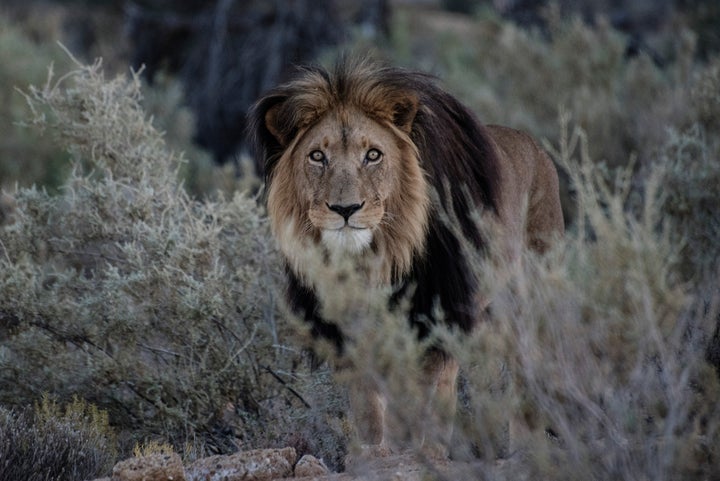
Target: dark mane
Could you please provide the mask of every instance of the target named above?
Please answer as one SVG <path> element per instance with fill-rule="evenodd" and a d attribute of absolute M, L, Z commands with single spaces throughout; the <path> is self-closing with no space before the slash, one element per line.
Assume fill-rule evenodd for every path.
<path fill-rule="evenodd" d="M 451 95 L 438 86 L 435 78 L 424 74 L 363 61 L 341 60 L 332 72 L 316 67 L 301 68 L 294 80 L 271 91 L 256 104 L 250 115 L 249 122 L 256 158 L 268 184 L 272 182 L 275 167 L 286 146 L 300 130 L 315 124 L 328 110 L 341 105 L 354 105 L 372 117 L 399 125 L 406 121 L 411 128 L 407 135 L 417 148 L 420 164 L 430 185 L 436 190 L 440 203 L 432 206 L 424 251 L 416 255 L 411 272 L 395 280 L 396 298 L 411 295 L 410 320 L 422 336 L 427 335 L 432 325 L 438 321 L 433 314 L 438 301 L 443 309 L 447 323 L 468 331 L 477 320 L 473 303 L 477 285 L 457 235 L 442 218 L 441 211 L 451 211 L 459 222 L 463 235 L 479 249 L 484 248 L 484 241 L 471 216 L 475 207 L 497 213 L 499 181 L 499 158 L 489 134 L 473 113 Z M 335 340 L 340 347 L 342 340 L 339 330 L 319 317 L 315 295 L 310 289 L 303 288 L 296 274 L 288 268 L 290 302 L 292 307 L 304 313 L 317 335 Z M 267 113 L 277 106 L 278 132 L 270 132 L 266 124 Z"/>

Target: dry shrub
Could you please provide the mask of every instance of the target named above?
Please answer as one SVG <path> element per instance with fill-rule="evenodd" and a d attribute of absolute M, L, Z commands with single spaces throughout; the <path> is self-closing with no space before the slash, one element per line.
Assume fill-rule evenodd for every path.
<path fill-rule="evenodd" d="M 692 107 L 697 111 L 698 115 L 697 120 L 708 129 L 716 129 L 720 128 L 720 58 L 716 58 L 707 63 L 705 68 L 698 72 L 691 87 L 691 91 Z"/>
<path fill-rule="evenodd" d="M 11 190 L 16 183 L 25 188 L 34 184 L 45 187 L 53 194 L 66 181 L 70 170 L 69 154 L 49 136 L 44 136 L 36 129 L 26 128 L 27 106 L 23 96 L 17 91 L 30 84 L 39 85 L 46 79 L 48 67 L 64 72 L 72 68 L 71 60 L 56 43 L 58 39 L 73 44 L 73 36 L 63 35 L 59 25 L 63 20 L 54 7 L 50 11 L 33 18 L 13 22 L 0 11 L 0 114 L 0 127 L 6 134 L 0 141 L 0 187 Z M 153 120 L 153 125 L 163 132 L 164 142 L 175 150 L 184 151 L 187 158 L 181 165 L 180 173 L 186 188 L 191 195 L 204 196 L 211 195 L 218 187 L 229 193 L 236 187 L 236 177 L 232 169 L 216 170 L 210 155 L 193 143 L 196 120 L 190 109 L 184 105 L 184 92 L 178 79 L 157 75 L 152 85 L 143 84 L 142 108 Z M 246 176 L 243 187 L 255 187 L 256 179 Z M 115 71 L 122 66 L 113 54 Z M 99 22 L 107 20 L 101 15 L 93 20 Z M 100 38 L 101 43 L 118 41 Z"/>
<path fill-rule="evenodd" d="M 58 404 L 45 397 L 35 407 L 34 413 L 0 409 L 0 479 L 7 480 L 50 481 L 74 481 L 94 478 L 108 472 L 114 464 L 116 455 L 114 434 L 109 426 L 107 413 L 76 398 L 62 409 Z"/>
<path fill-rule="evenodd" d="M 276 278 L 280 271 L 265 222 L 254 200 L 240 194 L 208 204 L 194 201 L 185 192 L 177 177 L 182 158 L 166 148 L 162 137 L 142 111 L 139 76 L 104 79 L 99 62 L 55 79 L 51 74 L 43 88 L 33 88 L 25 95 L 34 115 L 30 124 L 48 131 L 73 155 L 73 172 L 57 197 L 35 188 L 19 189 L 15 195 L 15 222 L 0 229 L 0 402 L 6 406 L 24 406 L 48 392 L 62 401 L 74 393 L 106 409 L 121 435 L 122 449 L 127 452 L 136 440 L 165 439 L 181 450 L 189 443 L 198 455 L 211 451 L 228 452 L 245 445 L 258 446 L 276 444 L 292 427 L 274 420 L 285 415 L 300 401 L 271 372 L 289 373 L 302 356 L 284 346 L 283 325 L 278 322 L 274 297 Z"/>
<path fill-rule="evenodd" d="M 492 321 L 482 326 L 469 343 L 460 341 L 453 345 L 466 367 L 466 421 L 460 439 L 473 441 L 485 454 L 510 456 L 506 476 L 535 479 L 705 479 L 717 477 L 720 440 L 717 399 L 720 393 L 717 374 L 705 360 L 705 349 L 715 329 L 717 290 L 680 282 L 681 245 L 669 234 L 677 228 L 662 213 L 664 165 L 659 165 L 645 184 L 642 208 L 637 216 L 627 209 L 631 192 L 630 169 L 621 170 L 614 178 L 590 161 L 585 133 L 578 128 L 569 133 L 564 121 L 558 148 L 550 151 L 568 173 L 575 188 L 579 211 L 578 224 L 546 259 L 528 256 L 510 272 L 494 272 L 489 279 L 510 278 L 509 284 L 496 286 Z M 509 427 L 509 447 L 505 434 Z"/>
<path fill-rule="evenodd" d="M 720 193 L 717 187 L 720 183 L 720 143 L 713 149 L 707 135 L 701 125 L 697 124 L 692 128 L 682 132 L 670 131 L 668 141 L 660 161 L 662 171 L 663 197 L 661 207 L 663 212 L 675 227 L 673 238 L 682 248 L 683 263 L 680 267 L 685 276 L 699 282 L 703 277 L 716 275 L 720 266 L 720 219 L 717 214 L 717 207 L 720 203 Z"/>

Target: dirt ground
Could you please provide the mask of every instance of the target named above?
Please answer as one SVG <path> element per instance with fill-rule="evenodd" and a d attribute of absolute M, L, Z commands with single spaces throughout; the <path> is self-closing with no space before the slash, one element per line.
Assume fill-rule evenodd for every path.
<path fill-rule="evenodd" d="M 510 465 L 506 461 L 490 463 L 479 461 L 474 462 L 454 461 L 449 460 L 441 461 L 423 459 L 412 453 L 405 453 L 366 460 L 351 467 L 345 473 L 330 473 L 323 475 L 287 478 L 279 478 L 273 481 L 287 481 L 291 479 L 307 481 L 429 481 L 433 480 L 446 481 L 470 481 L 511 479 L 521 481 L 524 477 L 514 477 L 510 472 Z"/>

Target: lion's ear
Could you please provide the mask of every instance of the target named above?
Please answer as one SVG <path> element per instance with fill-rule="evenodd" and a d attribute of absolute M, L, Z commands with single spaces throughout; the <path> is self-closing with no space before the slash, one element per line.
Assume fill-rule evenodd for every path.
<path fill-rule="evenodd" d="M 407 133 L 411 132 L 414 120 L 418 109 L 419 101 L 417 97 L 413 95 L 404 98 L 395 103 L 393 110 L 393 122 L 398 128 Z"/>
<path fill-rule="evenodd" d="M 287 134 L 283 135 L 285 128 L 282 121 L 281 108 L 286 99 L 285 95 L 271 93 L 260 100 L 255 104 L 249 113 L 248 120 L 248 137 L 253 149 L 256 162 L 256 168 L 258 172 L 263 172 L 266 176 L 271 171 L 278 156 L 286 147 Z"/>
<path fill-rule="evenodd" d="M 267 129 L 283 148 L 285 147 L 287 142 L 283 134 L 281 126 L 279 122 L 278 116 L 282 103 L 277 103 L 273 105 L 266 111 L 264 121 Z"/>

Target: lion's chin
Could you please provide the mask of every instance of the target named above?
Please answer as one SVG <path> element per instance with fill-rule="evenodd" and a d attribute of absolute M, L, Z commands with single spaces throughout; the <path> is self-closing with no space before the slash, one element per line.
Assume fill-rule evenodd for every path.
<path fill-rule="evenodd" d="M 345 227 L 340 229 L 323 229 L 321 236 L 323 245 L 332 253 L 341 254 L 348 254 L 359 253 L 366 249 L 371 243 L 373 236 L 371 230 L 366 228 L 362 229 L 356 228 Z"/>

